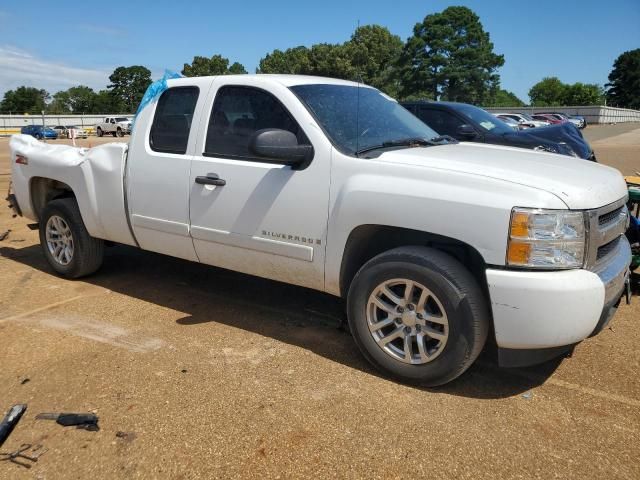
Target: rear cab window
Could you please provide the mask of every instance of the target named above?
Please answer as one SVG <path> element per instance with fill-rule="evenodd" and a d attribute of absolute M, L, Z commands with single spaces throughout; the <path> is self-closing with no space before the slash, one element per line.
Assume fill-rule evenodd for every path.
<path fill-rule="evenodd" d="M 151 149 L 157 152 L 180 154 L 186 153 L 189 136 L 194 113 L 199 94 L 199 88 L 195 86 L 185 86 L 183 87 L 173 87 L 163 92 L 158 102 L 150 132 L 149 141 Z"/>

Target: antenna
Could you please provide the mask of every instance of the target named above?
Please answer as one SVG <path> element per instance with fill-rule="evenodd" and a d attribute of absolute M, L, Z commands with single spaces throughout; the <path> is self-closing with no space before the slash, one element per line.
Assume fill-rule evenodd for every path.
<path fill-rule="evenodd" d="M 359 149 L 359 139 L 360 135 L 359 124 L 360 97 L 361 79 L 361 74 L 359 70 L 356 71 L 357 89 L 357 95 L 356 118 L 356 156 Z M 360 21 L 358 18 L 357 22 L 356 35 L 360 27 Z M 356 37 L 358 42 L 359 37 Z"/>

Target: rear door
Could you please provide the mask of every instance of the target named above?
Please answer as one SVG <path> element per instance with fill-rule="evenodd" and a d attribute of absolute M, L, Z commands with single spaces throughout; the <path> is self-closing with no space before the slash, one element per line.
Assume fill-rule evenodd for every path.
<path fill-rule="evenodd" d="M 240 79 L 228 79 L 216 77 L 210 93 L 209 110 L 204 117 L 198 144 L 192 162 L 190 185 L 190 208 L 191 232 L 197 254 L 201 262 L 251 274 L 318 289 L 324 288 L 324 263 L 329 189 L 330 145 L 310 115 L 288 88 L 277 83 L 264 82 L 248 77 Z M 248 149 L 249 140 L 256 131 L 268 128 L 289 130 L 296 135 L 299 144 L 311 144 L 314 148 L 314 158 L 305 168 L 297 170 L 278 162 L 256 157 Z M 225 182 L 224 186 L 198 184 L 198 177 L 216 176 Z"/>
<path fill-rule="evenodd" d="M 137 241 L 143 249 L 197 261 L 189 231 L 189 179 L 191 163 L 196 139 L 198 120 L 211 83 L 211 78 L 172 81 L 172 86 L 164 92 L 157 101 L 144 109 L 136 119 L 137 125 L 145 127 L 135 129 L 130 145 L 127 177 L 126 177 L 130 218 Z"/>

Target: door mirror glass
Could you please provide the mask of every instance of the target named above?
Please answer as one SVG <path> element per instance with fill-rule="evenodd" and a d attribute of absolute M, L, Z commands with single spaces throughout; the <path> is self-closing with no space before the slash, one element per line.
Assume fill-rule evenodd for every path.
<path fill-rule="evenodd" d="M 248 147 L 250 152 L 255 155 L 262 158 L 280 160 L 285 164 L 295 167 L 299 167 L 308 162 L 313 156 L 313 147 L 310 145 L 299 145 L 296 135 L 289 131 L 280 129 L 270 128 L 256 131 L 250 138 Z"/>
<path fill-rule="evenodd" d="M 474 128 L 468 124 L 463 124 L 458 127 L 456 131 L 456 135 L 459 140 L 470 140 L 476 138 L 478 135 Z"/>

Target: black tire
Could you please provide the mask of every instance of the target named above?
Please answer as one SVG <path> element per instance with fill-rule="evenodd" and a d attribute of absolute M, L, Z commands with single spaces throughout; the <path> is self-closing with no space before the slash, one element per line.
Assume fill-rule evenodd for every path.
<path fill-rule="evenodd" d="M 124 137 L 124 134 L 121 128 L 118 128 L 116 132 L 117 137 Z"/>
<path fill-rule="evenodd" d="M 42 213 L 39 224 L 40 242 L 46 259 L 55 272 L 62 276 L 69 278 L 77 278 L 89 275 L 97 271 L 103 262 L 104 246 L 104 241 L 90 236 L 83 222 L 76 200 L 72 198 L 54 199 L 46 205 Z M 69 227 L 73 241 L 73 254 L 68 264 L 64 265 L 55 259 L 47 244 L 46 231 L 48 220 L 55 215 L 61 217 Z"/>
<path fill-rule="evenodd" d="M 104 133 L 102 129 L 99 126 L 96 130 L 97 135 L 98 137 L 102 137 Z"/>
<path fill-rule="evenodd" d="M 35 138 L 38 140 L 42 140 L 43 139 L 43 135 L 39 134 L 36 134 Z"/>
<path fill-rule="evenodd" d="M 112 133 L 113 137 L 116 137 L 117 136 L 117 132 L 115 131 L 113 132 Z"/>
<path fill-rule="evenodd" d="M 385 374 L 404 382 L 426 386 L 436 386 L 444 384 L 458 377 L 475 361 L 485 344 L 489 327 L 490 315 L 485 296 L 470 272 L 454 258 L 440 251 L 428 247 L 413 246 L 397 248 L 374 257 L 358 271 L 349 289 L 347 304 L 349 325 L 352 335 L 363 354 L 374 366 Z M 383 282 L 398 278 L 411 280 L 425 286 L 439 299 L 448 319 L 448 337 L 440 353 L 427 363 L 415 364 L 405 363 L 393 357 L 382 349 L 369 331 L 366 308 L 372 291 Z"/>

